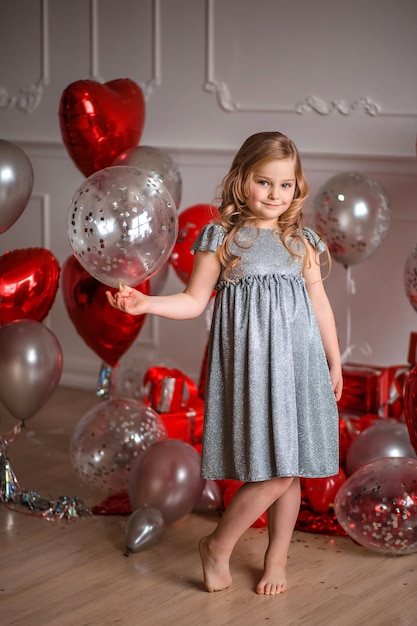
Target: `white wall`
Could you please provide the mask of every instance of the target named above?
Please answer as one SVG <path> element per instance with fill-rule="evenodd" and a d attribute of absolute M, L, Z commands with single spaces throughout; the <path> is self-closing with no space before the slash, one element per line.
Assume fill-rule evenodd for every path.
<path fill-rule="evenodd" d="M 66 235 L 67 211 L 72 195 L 84 178 L 69 157 L 60 135 L 58 110 L 61 93 L 73 81 L 89 78 L 105 82 L 118 78 L 130 78 L 141 86 L 147 98 L 145 129 L 140 143 L 165 149 L 176 161 L 184 182 L 180 211 L 194 204 L 211 202 L 237 148 L 249 134 L 262 130 L 280 130 L 296 140 L 312 190 L 308 209 L 321 184 L 338 172 L 363 171 L 380 182 L 390 199 L 392 221 L 388 237 L 371 258 L 350 268 L 357 292 L 348 296 L 346 270 L 336 262 L 326 285 L 333 305 L 343 351 L 349 338 L 354 347 L 353 360 L 380 365 L 406 363 L 409 333 L 417 330 L 417 314 L 408 302 L 403 283 L 404 263 L 417 239 L 417 162 L 416 158 L 417 84 L 415 77 L 417 5 L 415 0 L 325 0 L 292 2 L 285 0 L 132 0 L 71 0 L 16 0 L 12 2 L 0 0 L 0 137 L 16 143 L 26 151 L 34 168 L 35 180 L 32 198 L 20 219 L 0 239 L 0 254 L 12 249 L 41 246 L 50 249 L 62 264 L 71 252 Z M 125 361 L 153 349 L 174 362 L 197 381 L 207 336 L 207 317 L 180 323 L 148 318 L 133 349 L 124 356 Z M 81 340 L 71 323 L 59 292 L 47 322 L 60 341 L 64 352 L 63 384 L 87 388 L 96 386 L 100 360 Z M 165 293 L 184 287 L 171 269 Z M 348 315 L 351 319 L 351 332 L 347 330 Z M 37 96 L 27 100 L 27 92 Z M 372 353 L 363 352 L 366 344 Z"/>

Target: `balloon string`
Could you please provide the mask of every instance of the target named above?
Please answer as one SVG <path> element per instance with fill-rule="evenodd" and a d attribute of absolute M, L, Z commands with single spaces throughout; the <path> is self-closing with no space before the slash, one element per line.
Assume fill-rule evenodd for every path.
<path fill-rule="evenodd" d="M 24 423 L 22 422 L 17 425 L 10 431 L 4 435 L 0 435 L 0 447 L 2 452 L 4 453 L 6 448 L 9 444 L 14 442 L 21 432 L 22 428 L 24 428 Z"/>
<path fill-rule="evenodd" d="M 113 367 L 103 361 L 101 364 L 99 375 L 97 392 L 96 393 L 97 396 L 107 400 L 116 395 L 115 391 L 115 377 Z"/>
<path fill-rule="evenodd" d="M 351 266 L 346 266 L 346 289 L 347 293 L 346 330 L 346 348 L 342 355 L 342 363 L 345 363 L 351 354 L 354 347 L 351 343 L 351 295 L 355 294 L 356 289 L 354 281 L 351 274 Z"/>
<path fill-rule="evenodd" d="M 345 266 L 347 272 L 346 275 L 347 305 L 347 309 L 346 313 L 347 317 L 346 324 L 346 347 L 341 357 L 342 364 L 346 363 L 352 354 L 356 344 L 352 344 L 352 329 L 351 296 L 356 294 L 356 286 L 352 276 L 350 266 Z M 359 349 L 363 355 L 368 356 L 372 354 L 372 349 L 368 343 L 364 343 Z"/>

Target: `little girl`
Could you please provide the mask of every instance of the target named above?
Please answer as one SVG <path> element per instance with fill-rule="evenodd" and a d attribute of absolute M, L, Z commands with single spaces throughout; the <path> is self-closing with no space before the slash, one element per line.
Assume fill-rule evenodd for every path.
<path fill-rule="evenodd" d="M 116 294 L 107 293 L 108 303 L 129 314 L 152 314 L 172 319 L 190 319 L 203 313 L 215 287 L 216 293 L 209 345 L 206 381 L 202 476 L 211 480 L 234 479 L 245 483 L 236 493 L 212 534 L 199 541 L 205 586 L 208 591 L 223 590 L 231 584 L 229 562 L 233 549 L 241 535 L 267 510 L 269 541 L 264 560 L 264 571 L 256 589 L 258 594 L 275 595 L 287 590 L 286 563 L 290 544 L 300 505 L 300 477 L 323 477 L 338 474 L 338 414 L 336 401 L 341 397 L 342 387 L 341 361 L 333 313 L 323 286 L 319 257 L 328 248 L 314 231 L 302 226 L 302 209 L 308 190 L 297 149 L 292 141 L 279 132 L 260 132 L 248 138 L 235 156 L 229 172 L 223 180 L 218 222 L 204 226 L 192 248 L 195 258 L 193 272 L 184 292 L 166 296 L 147 296 L 132 288 L 122 286 Z"/>

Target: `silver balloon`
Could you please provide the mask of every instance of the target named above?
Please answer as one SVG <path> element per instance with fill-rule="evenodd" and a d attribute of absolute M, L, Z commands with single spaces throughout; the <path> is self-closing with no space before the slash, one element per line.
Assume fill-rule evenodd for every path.
<path fill-rule="evenodd" d="M 417 310 L 417 245 L 415 245 L 413 249 L 409 255 L 406 260 L 404 271 L 404 281 L 405 291 L 408 299 L 411 305 L 416 312 Z"/>
<path fill-rule="evenodd" d="M 396 457 L 417 458 L 409 437 L 407 425 L 393 420 L 381 419 L 361 432 L 352 442 L 349 447 L 346 458 L 346 470 L 348 475 L 367 464 L 379 458 L 391 458 Z"/>
<path fill-rule="evenodd" d="M 125 529 L 125 543 L 126 549 L 125 556 L 128 556 L 132 552 L 136 553 L 150 548 L 157 544 L 161 540 L 165 530 L 165 524 L 162 515 L 157 509 L 151 508 L 145 509 L 137 509 L 128 518 Z"/>
<path fill-rule="evenodd" d="M 172 197 L 178 210 L 180 205 L 182 193 L 182 181 L 180 173 L 175 163 L 168 153 L 160 149 L 149 146 L 139 146 L 130 149 L 120 154 L 111 165 L 127 165 L 137 167 L 159 177 L 165 185 Z"/>
<path fill-rule="evenodd" d="M 417 461 L 409 458 L 383 458 L 371 462 L 354 472 L 343 484 L 338 491 L 335 498 L 335 513 L 338 521 L 344 530 L 359 544 L 374 551 L 395 556 L 417 552 L 417 497 L 416 493 L 417 473 Z"/>
<path fill-rule="evenodd" d="M 314 199 L 313 209 L 316 228 L 323 236 L 334 259 L 345 266 L 349 266 L 363 261 L 371 256 L 386 237 L 390 225 L 391 215 L 388 198 L 380 184 L 365 174 L 354 172 L 348 172 L 339 174 L 329 179 L 319 190 Z"/>
<path fill-rule="evenodd" d="M 155 508 L 161 512 L 164 522 L 168 525 L 182 518 L 191 512 L 201 496 L 205 482 L 200 476 L 201 464 L 201 456 L 192 446 L 181 440 L 168 438 L 151 446 L 139 455 L 133 466 L 129 479 L 128 489 L 130 502 L 133 510 L 148 507 Z"/>
<path fill-rule="evenodd" d="M 8 141 L 0 139 L 0 233 L 7 231 L 17 220 L 23 212 L 26 207 L 32 192 L 34 179 L 32 166 L 30 161 L 25 152 L 16 145 Z"/>
<path fill-rule="evenodd" d="M 70 443 L 70 457 L 73 465 L 83 480 L 91 486 L 104 493 L 114 494 L 128 490 L 128 480 L 132 465 L 139 454 L 152 444 L 167 437 L 167 432 L 162 418 L 150 407 L 139 401 L 126 398 L 113 398 L 107 401 L 101 401 L 84 415 L 74 430 Z"/>
<path fill-rule="evenodd" d="M 178 226 L 178 219 L 175 204 L 169 192 L 159 178 L 135 167 L 123 166 L 115 166 L 100 170 L 85 180 L 75 192 L 68 212 L 67 231 L 71 247 L 81 265 L 95 278 L 108 286 L 117 287 L 122 283 L 134 287 L 154 275 L 168 260 L 176 241 Z"/>
<path fill-rule="evenodd" d="M 31 418 L 41 409 L 56 387 L 61 377 L 63 361 L 62 349 L 55 335 L 45 326 L 40 322 L 32 320 L 17 320 L 0 327 L 0 400 L 13 416 L 20 421 L 24 422 Z"/>

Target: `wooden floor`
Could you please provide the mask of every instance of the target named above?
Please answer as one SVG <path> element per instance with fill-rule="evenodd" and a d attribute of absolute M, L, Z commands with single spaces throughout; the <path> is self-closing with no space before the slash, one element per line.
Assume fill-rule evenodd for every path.
<path fill-rule="evenodd" d="M 1 577 L 0 584 L 0 623 L 4 626 L 99 626 L 220 625 L 253 626 L 263 624 L 286 626 L 417 626 L 417 554 L 397 557 L 381 555 L 356 545 L 350 538 L 339 538 L 296 532 L 290 549 L 289 568 L 290 589 L 280 597 L 257 597 L 254 589 L 261 567 L 266 538 L 265 529 L 250 529 L 239 542 L 232 560 L 233 586 L 226 591 L 210 594 L 204 591 L 197 549 L 198 537 L 211 531 L 216 523 L 216 516 L 193 514 L 167 529 L 160 544 L 148 550 L 124 557 L 124 534 L 125 516 L 94 516 L 73 521 L 48 521 L 9 509 L 5 504 L 0 504 Z M 50 500 L 63 495 L 80 496 L 89 508 L 103 499 L 81 483 L 70 463 L 68 448 L 71 433 L 83 415 L 100 401 L 94 393 L 59 388 L 39 413 L 27 423 L 27 429 L 8 449 L 8 456 L 21 488 L 38 492 Z M 0 418 L 1 435 L 17 424 L 3 408 Z"/>

